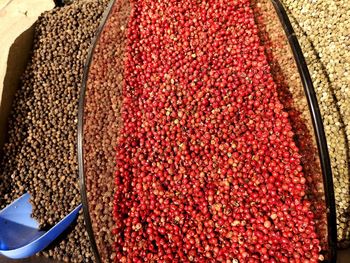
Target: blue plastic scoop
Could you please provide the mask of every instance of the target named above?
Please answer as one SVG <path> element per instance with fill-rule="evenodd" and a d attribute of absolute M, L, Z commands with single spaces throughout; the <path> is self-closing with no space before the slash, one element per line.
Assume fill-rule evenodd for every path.
<path fill-rule="evenodd" d="M 81 207 L 81 204 L 78 206 L 58 223 L 48 231 L 39 230 L 39 223 L 31 217 L 32 210 L 32 206 L 29 201 L 30 197 L 30 193 L 26 193 L 2 210 L 0 212 L 0 254 L 1 254 L 9 258 L 17 259 L 29 257 L 44 249 L 46 247 L 53 241 L 75 220 Z"/>

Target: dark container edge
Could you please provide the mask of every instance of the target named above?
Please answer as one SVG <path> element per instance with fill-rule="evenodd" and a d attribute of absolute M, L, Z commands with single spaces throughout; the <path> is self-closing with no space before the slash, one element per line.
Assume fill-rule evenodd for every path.
<path fill-rule="evenodd" d="M 271 0 L 285 32 L 295 60 L 304 89 L 305 94 L 307 98 L 309 110 L 310 112 L 320 158 L 320 162 L 322 171 L 324 188 L 326 200 L 327 212 L 328 241 L 330 248 L 330 258 L 327 262 L 332 263 L 336 262 L 337 233 L 336 220 L 336 213 L 334 193 L 332 172 L 327 143 L 320 111 L 312 80 L 301 48 L 296 35 L 283 5 L 279 0 Z"/>
<path fill-rule="evenodd" d="M 83 136 L 84 117 L 85 95 L 86 89 L 86 85 L 88 78 L 89 69 L 92 61 L 93 53 L 97 43 L 105 24 L 108 19 L 115 1 L 116 0 L 110 0 L 110 1 L 103 14 L 100 24 L 97 29 L 94 37 L 92 38 L 84 68 L 80 94 L 78 108 L 78 121 L 77 144 L 78 165 L 79 177 L 79 181 L 82 201 L 83 207 L 83 211 L 84 219 L 90 242 L 96 262 L 101 263 L 101 260 L 96 243 L 93 231 L 88 204 L 87 194 L 85 182 L 84 171 Z"/>

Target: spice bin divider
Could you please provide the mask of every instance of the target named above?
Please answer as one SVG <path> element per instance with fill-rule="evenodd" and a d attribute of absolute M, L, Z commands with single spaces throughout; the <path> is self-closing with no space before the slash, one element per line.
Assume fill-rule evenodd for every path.
<path fill-rule="evenodd" d="M 328 235 L 329 253 L 330 253 L 328 262 L 336 262 L 337 235 L 336 218 L 336 213 L 334 191 L 333 180 L 329 154 L 324 128 L 318 103 L 312 80 L 303 54 L 297 38 L 283 4 L 278 0 L 271 0 L 282 25 L 293 53 L 298 69 L 304 89 L 305 94 L 308 101 L 309 110 L 312 116 L 312 122 L 316 139 L 320 160 L 322 170 L 325 198 L 327 209 L 327 219 Z"/>
<path fill-rule="evenodd" d="M 323 124 L 316 96 L 308 68 L 300 46 L 290 22 L 287 14 L 283 6 L 279 0 L 272 0 L 273 3 L 284 27 L 287 36 L 294 55 L 297 62 L 298 69 L 300 73 L 309 104 L 310 111 L 313 116 L 312 120 L 315 128 L 315 132 L 320 153 L 321 160 L 323 160 L 321 163 L 322 166 L 326 190 L 328 205 L 330 208 L 329 219 L 332 224 L 328 224 L 330 228 L 335 228 L 335 229 L 329 232 L 335 235 L 330 241 L 336 246 L 336 229 L 335 224 L 336 224 L 335 212 L 334 197 L 332 173 L 331 168 L 326 138 L 325 136 Z"/>
<path fill-rule="evenodd" d="M 306 153 L 311 156 L 306 158 L 303 166 L 306 174 L 310 173 L 310 179 L 309 183 L 313 188 L 309 194 L 316 199 L 315 204 L 322 211 L 317 225 L 320 229 L 321 236 L 325 239 L 324 243 L 325 262 L 336 262 L 336 221 L 332 174 L 328 150 L 320 113 L 312 82 L 299 44 L 283 6 L 279 0 L 252 0 L 252 5 L 262 40 L 264 44 L 269 62 L 271 66 L 271 71 L 278 88 L 282 88 L 279 95 L 282 102 L 288 103 L 291 117 L 295 120 L 303 120 L 307 123 L 299 130 L 299 124 L 295 121 L 297 128 L 293 127 L 297 138 L 301 140 L 297 143 L 302 152 Z M 103 150 L 99 151 L 93 145 L 97 143 L 98 137 L 93 140 L 86 140 L 84 125 L 88 116 L 86 112 L 86 97 L 89 90 L 88 84 L 90 66 L 93 62 L 94 51 L 103 31 L 109 20 L 113 8 L 119 1 L 112 0 L 106 10 L 95 37 L 92 41 L 84 71 L 83 80 L 79 103 L 78 124 L 78 153 L 79 173 L 82 199 L 85 220 L 91 243 L 97 262 L 101 262 L 101 247 L 96 244 L 103 244 L 104 237 L 95 233 L 91 212 L 96 207 L 92 207 L 89 198 L 96 198 L 89 194 L 86 177 L 92 174 L 98 175 L 98 171 L 94 173 L 87 173 L 88 164 L 84 158 L 87 150 L 94 151 L 100 155 L 98 160 L 106 162 L 102 166 L 115 162 L 113 152 L 108 155 L 104 155 Z M 107 118 L 114 114 L 110 112 L 110 102 L 100 101 L 106 120 L 104 126 L 113 125 L 113 118 Z M 110 177 L 110 184 L 114 181 L 113 172 L 109 171 L 105 176 Z M 107 90 L 97 90 L 102 94 Z M 285 63 L 289 67 L 280 67 Z M 106 185 L 101 185 L 101 189 L 105 189 Z M 296 101 L 301 105 L 294 105 Z M 109 138 L 111 142 L 116 138 Z"/>
<path fill-rule="evenodd" d="M 80 185 L 84 219 L 92 248 L 96 262 L 96 263 L 100 263 L 101 259 L 96 243 L 91 221 L 88 203 L 84 172 L 84 163 L 83 142 L 84 134 L 83 136 L 84 117 L 85 95 L 86 91 L 86 87 L 90 65 L 91 63 L 94 49 L 106 22 L 110 14 L 115 1 L 116 0 L 111 0 L 106 8 L 102 18 L 99 26 L 96 31 L 95 36 L 92 40 L 88 53 L 86 63 L 84 66 L 84 72 L 80 94 L 79 104 L 78 109 L 78 121 L 77 144 L 77 148 L 78 166 Z"/>

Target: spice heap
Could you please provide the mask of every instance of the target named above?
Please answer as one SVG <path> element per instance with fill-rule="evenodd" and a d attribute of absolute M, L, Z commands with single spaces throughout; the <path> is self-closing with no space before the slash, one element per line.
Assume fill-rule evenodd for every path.
<path fill-rule="evenodd" d="M 293 140 L 293 132 L 276 90 L 254 20 L 249 0 L 231 1 L 162 1 L 146 0 L 133 2 L 127 33 L 127 51 L 124 74 L 123 101 L 121 112 L 123 127 L 118 135 L 114 209 L 117 260 L 124 262 L 160 261 L 171 262 L 208 261 L 235 262 L 316 262 L 323 259 L 320 249 L 320 242 L 315 230 L 314 214 L 310 209 L 311 204 L 305 197 L 306 181 L 300 161 L 299 151 Z"/>
<path fill-rule="evenodd" d="M 50 11 L 40 16 L 37 22 L 34 43 L 33 55 L 23 77 L 22 84 L 17 93 L 9 123 L 8 143 L 5 145 L 0 167 L 0 207 L 4 206 L 26 191 L 32 194 L 33 215 L 40 223 L 42 227 L 50 227 L 56 223 L 75 208 L 81 201 L 79 190 L 77 167 L 76 147 L 77 113 L 79 93 L 82 79 L 83 68 L 90 43 L 106 5 L 106 1 L 75 1 L 70 5 Z M 76 225 L 59 241 L 43 253 L 46 256 L 68 262 L 92 262 L 93 258 L 82 215 L 80 215 Z"/>
<path fill-rule="evenodd" d="M 99 254 L 102 262 L 113 262 L 115 255 L 113 247 L 114 240 L 114 236 L 111 231 L 113 228 L 114 223 L 112 215 L 113 211 L 114 186 L 115 160 L 114 151 L 115 153 L 116 140 L 120 119 L 120 101 L 122 89 L 124 69 L 124 57 L 126 37 L 126 31 L 128 20 L 130 13 L 130 5 L 128 0 L 124 1 L 116 1 L 109 17 L 105 24 L 94 49 L 92 61 L 89 70 L 88 79 L 85 94 L 84 119 L 84 173 L 89 210 L 94 235 Z"/>
<path fill-rule="evenodd" d="M 325 129 L 331 161 L 334 183 L 336 203 L 338 234 L 338 243 L 340 247 L 346 247 L 350 245 L 350 170 L 349 164 L 350 154 L 350 146 L 349 142 L 350 138 L 350 65 L 350 26 L 349 22 L 350 12 L 350 2 L 337 0 L 321 1 L 299 1 L 283 0 L 300 43 L 310 71 L 317 95 Z"/>

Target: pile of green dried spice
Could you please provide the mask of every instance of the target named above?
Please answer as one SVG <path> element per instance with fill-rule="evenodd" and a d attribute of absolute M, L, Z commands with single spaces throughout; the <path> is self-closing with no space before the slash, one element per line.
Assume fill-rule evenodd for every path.
<path fill-rule="evenodd" d="M 350 244 L 350 169 L 349 165 L 350 153 L 350 35 L 350 2 L 339 0 L 314 1 L 306 0 L 297 1 L 289 0 L 282 0 L 285 6 L 289 15 L 294 29 L 297 35 L 303 51 L 315 88 L 322 116 L 330 154 L 333 173 L 337 215 L 338 239 L 339 247 L 348 247 Z"/>
<path fill-rule="evenodd" d="M 92 38 L 96 31 L 107 3 L 105 0 L 78 0 L 69 5 L 43 13 L 38 19 L 35 30 L 33 54 L 22 79 L 22 83 L 17 92 L 9 122 L 8 141 L 4 147 L 4 154 L 0 160 L 0 207 L 3 207 L 25 192 L 29 192 L 32 196 L 31 201 L 33 205 L 33 217 L 39 221 L 42 227 L 51 227 L 76 207 L 81 201 L 79 189 L 78 170 L 76 150 L 78 100 L 82 81 L 83 69 Z M 60 239 L 43 252 L 44 256 L 67 262 L 93 262 L 93 257 L 82 214 L 78 218 L 77 223 Z"/>

